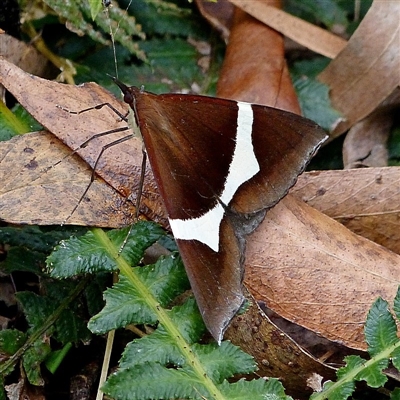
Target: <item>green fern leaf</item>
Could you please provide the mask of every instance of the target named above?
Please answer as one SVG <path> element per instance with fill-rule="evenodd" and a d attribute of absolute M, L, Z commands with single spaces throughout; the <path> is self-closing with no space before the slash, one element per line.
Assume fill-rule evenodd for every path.
<path fill-rule="evenodd" d="M 187 399 L 189 398 L 194 399 L 211 398 L 210 393 L 204 390 L 198 378 L 192 373 L 185 372 L 180 369 L 168 369 L 156 363 L 145 363 L 132 368 L 121 370 L 110 377 L 102 388 L 102 391 L 117 400 L 161 399 L 176 399 L 180 398 Z"/>
<path fill-rule="evenodd" d="M 169 334 L 163 326 L 159 326 L 151 335 L 135 340 L 128 344 L 123 354 L 120 364 L 120 368 L 125 369 L 134 367 L 139 364 L 147 362 L 156 362 L 164 365 L 172 363 L 177 366 L 181 366 L 185 363 L 185 358 L 180 349 L 177 340 Z M 200 339 L 205 330 L 204 324 L 198 311 L 194 299 L 190 299 L 181 306 L 174 307 L 169 314 L 174 319 L 173 314 L 180 315 L 180 319 L 185 324 L 180 326 L 180 331 L 187 342 L 191 344 Z"/>
<path fill-rule="evenodd" d="M 366 340 L 368 344 L 368 352 L 372 357 L 383 351 L 398 341 L 396 324 L 392 315 L 389 310 L 389 305 L 384 299 L 378 298 L 374 303 L 368 314 L 366 323 L 364 328 Z"/>
<path fill-rule="evenodd" d="M 88 340 L 90 337 L 90 333 L 87 328 L 85 322 L 79 316 L 76 310 L 71 309 L 74 305 L 66 301 L 69 294 L 76 286 L 71 282 L 64 282 L 62 286 L 60 282 L 52 282 L 52 286 L 59 289 L 60 295 L 60 299 L 49 293 L 45 296 L 40 296 L 32 292 L 18 292 L 16 296 L 25 314 L 27 320 L 30 326 L 28 333 L 32 334 L 43 326 L 49 318 L 53 318 L 56 309 L 64 303 L 65 306 L 56 319 L 53 324 L 46 333 L 49 337 L 51 335 L 63 345 L 70 342 L 76 343 L 80 340 Z"/>
<path fill-rule="evenodd" d="M 133 41 L 131 37 L 135 36 L 143 40 L 146 36 L 142 31 L 140 24 L 137 24 L 135 18 L 130 16 L 115 4 L 108 9 L 108 14 L 100 13 L 101 5 L 96 2 L 93 7 L 86 1 L 81 0 L 77 1 L 43 0 L 47 5 L 52 8 L 57 15 L 68 22 L 66 24 L 67 28 L 81 36 L 85 34 L 95 41 L 106 45 L 110 44 L 110 40 L 107 38 L 110 30 L 110 25 L 113 32 L 115 41 L 120 43 L 139 59 L 145 61 L 146 59 L 144 52 L 140 50 L 138 44 Z M 96 15 L 95 25 L 89 21 Z M 96 29 L 99 26 L 103 31 Z"/>
<path fill-rule="evenodd" d="M 25 372 L 30 383 L 37 386 L 44 386 L 44 381 L 41 375 L 41 364 L 51 352 L 51 348 L 49 342 L 45 341 L 45 340 L 41 338 L 34 342 L 32 346 L 27 349 L 22 358 Z"/>
<path fill-rule="evenodd" d="M 89 5 L 91 13 L 92 20 L 95 20 L 96 18 L 96 17 L 101 10 L 103 5 L 102 0 L 89 0 Z"/>
<path fill-rule="evenodd" d="M 395 388 L 391 394 L 390 399 L 393 400 L 400 400 L 400 388 Z"/>
<path fill-rule="evenodd" d="M 0 367 L 0 378 L 4 377 L 11 373 L 17 361 L 11 362 L 7 367 L 4 362 L 9 359 L 27 340 L 27 336 L 25 333 L 15 329 L 6 329 L 0 331 L 0 357 L 2 360 Z M 1 394 L 1 388 L 0 391 Z"/>
<path fill-rule="evenodd" d="M 341 382 L 339 385 L 333 382 L 329 381 L 324 383 L 323 388 L 323 394 L 319 393 L 313 394 L 310 398 L 310 400 L 318 400 L 322 399 L 335 400 L 345 400 L 349 398 L 354 391 L 355 387 L 355 381 L 349 381 Z"/>
<path fill-rule="evenodd" d="M 47 265 L 52 277 L 64 278 L 86 273 L 90 273 L 104 271 L 115 271 L 117 267 L 114 256 L 118 257 L 119 250 L 126 240 L 126 243 L 120 255 L 133 265 L 138 264 L 145 250 L 159 239 L 165 233 L 159 225 L 151 223 L 137 223 L 132 229 L 127 237 L 130 228 L 109 231 L 107 234 L 112 243 L 112 248 L 106 246 L 110 245 L 101 241 L 94 231 L 89 232 L 85 235 L 78 238 L 72 238 L 67 241 L 62 241 L 47 259 Z"/>
<path fill-rule="evenodd" d="M 400 320 L 400 290 L 398 290 L 395 297 L 394 302 L 393 309 L 395 313 L 397 319 Z"/>
<path fill-rule="evenodd" d="M 25 342 L 27 338 L 27 336 L 25 333 L 15 329 L 6 329 L 4 330 L 0 330 L 0 354 L 5 355 L 11 355 L 15 353 Z"/>
<path fill-rule="evenodd" d="M 27 332 L 32 332 L 38 327 L 44 324 L 47 317 L 55 310 L 55 306 L 53 302 L 49 299 L 45 297 L 40 296 L 32 292 L 16 292 L 16 297 L 23 310 L 29 325 L 31 329 Z"/>
<path fill-rule="evenodd" d="M 387 378 L 382 372 L 382 370 L 388 367 L 389 363 L 389 359 L 382 359 L 371 365 L 367 368 L 362 369 L 362 370 L 356 377 L 357 380 L 365 380 L 370 387 L 377 388 L 383 386 L 387 382 Z"/>
<path fill-rule="evenodd" d="M 392 357 L 392 362 L 395 368 L 398 368 L 396 369 L 400 370 L 400 348 L 398 345 L 393 351 L 391 355 Z"/>
<path fill-rule="evenodd" d="M 138 275 L 146 286 L 147 286 L 150 292 L 157 300 L 161 306 L 165 307 L 170 304 L 172 300 L 176 298 L 176 296 L 189 289 L 190 285 L 181 259 L 178 254 L 173 254 L 168 257 L 160 257 L 156 263 L 156 264 L 143 267 L 137 270 Z"/>
<path fill-rule="evenodd" d="M 91 319 L 89 323 L 89 329 L 95 333 L 104 333 L 112 329 L 122 328 L 131 323 L 138 324 L 154 324 L 158 321 L 156 311 L 152 307 L 152 300 L 155 299 L 161 306 L 166 305 L 178 294 L 189 288 L 189 284 L 184 271 L 183 265 L 179 257 L 173 256 L 166 258 L 160 258 L 156 264 L 134 269 L 132 273 L 138 285 L 133 285 L 131 279 L 121 274 L 119 282 L 105 292 L 104 296 L 106 301 L 106 305 L 102 311 Z M 147 290 L 142 290 L 144 286 Z"/>
<path fill-rule="evenodd" d="M 235 373 L 246 374 L 256 371 L 257 367 L 253 357 L 245 353 L 239 348 L 233 345 L 229 342 L 222 342 L 220 346 L 216 344 L 211 344 L 207 346 L 196 344 L 193 347 L 194 354 L 198 357 L 201 363 L 209 376 L 216 382 L 222 382 L 224 379 L 232 377 Z"/>
<path fill-rule="evenodd" d="M 233 400 L 291 400 L 292 397 L 285 395 L 284 388 L 281 382 L 276 379 L 272 378 L 267 381 L 261 379 L 249 381 L 242 379 L 237 382 L 230 384 L 225 381 L 221 387 L 221 391 L 226 399 Z"/>
<path fill-rule="evenodd" d="M 215 343 L 201 345 L 197 343 L 206 329 L 194 299 L 189 297 L 183 304 L 170 309 L 166 308 L 177 295 L 188 288 L 188 283 L 181 260 L 175 254 L 160 259 L 156 264 L 133 268 L 127 263 L 139 263 L 146 248 L 162 237 L 163 231 L 153 223 L 137 223 L 125 242 L 127 230 L 105 232 L 100 229 L 94 229 L 88 234 L 79 238 L 63 242 L 48 259 L 53 269 L 52 274 L 63 276 L 78 272 L 97 271 L 120 269 L 120 280 L 104 293 L 106 304 L 102 311 L 90 320 L 89 327 L 93 332 L 102 333 L 134 323 L 158 325 L 153 333 L 143 338 L 134 340 L 127 347 L 122 358 L 119 370 L 110 377 L 104 386 L 104 391 L 115 399 L 207 398 L 238 399 L 251 395 L 253 399 L 287 399 L 278 383 L 265 384 L 263 379 L 260 383 L 246 382 L 228 383 L 227 379 L 237 374 L 254 373 L 256 365 L 253 359 L 229 342 L 224 342 L 219 346 Z M 78 266 L 72 267 L 68 258 L 73 258 Z M 272 393 L 270 397 L 265 391 L 270 384 Z M 123 251 L 119 254 L 121 243 L 125 243 Z M 96 266 L 94 262 L 103 262 L 102 266 Z"/>

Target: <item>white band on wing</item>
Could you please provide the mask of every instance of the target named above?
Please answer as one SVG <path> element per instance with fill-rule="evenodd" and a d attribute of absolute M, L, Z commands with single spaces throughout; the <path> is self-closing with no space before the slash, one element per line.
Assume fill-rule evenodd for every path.
<path fill-rule="evenodd" d="M 259 164 L 254 153 L 254 149 L 252 141 L 253 114 L 252 105 L 248 103 L 238 102 L 238 110 L 236 140 L 236 144 L 232 159 L 222 193 L 219 199 L 219 201 L 227 206 L 240 186 L 254 176 L 260 169 Z M 215 207 L 199 217 L 188 219 L 169 219 L 171 228 L 176 239 L 185 240 L 197 240 L 205 244 L 218 253 L 219 247 L 219 228 L 224 215 L 224 208 L 219 202 Z"/>

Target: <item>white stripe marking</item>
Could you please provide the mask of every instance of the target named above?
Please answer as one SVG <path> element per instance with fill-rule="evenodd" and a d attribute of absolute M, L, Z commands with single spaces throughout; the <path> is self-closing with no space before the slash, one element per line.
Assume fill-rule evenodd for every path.
<path fill-rule="evenodd" d="M 236 144 L 232 160 L 220 199 L 223 204 L 228 205 L 239 187 L 259 172 L 260 168 L 257 160 L 255 156 L 252 141 L 253 112 L 252 105 L 248 103 L 238 102 L 238 116 L 237 121 Z M 219 249 L 219 228 L 224 215 L 224 209 L 219 202 L 215 207 L 199 217 L 190 219 L 169 219 L 170 225 L 176 239 L 187 240 L 197 240 L 205 244 L 217 253 Z"/>

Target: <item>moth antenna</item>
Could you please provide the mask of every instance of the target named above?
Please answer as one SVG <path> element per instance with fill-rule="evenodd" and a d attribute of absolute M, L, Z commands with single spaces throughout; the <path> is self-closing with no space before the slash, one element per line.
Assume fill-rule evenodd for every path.
<path fill-rule="evenodd" d="M 118 76 L 118 64 L 117 60 L 115 43 L 114 32 L 113 33 L 112 27 L 109 10 L 112 6 L 111 0 L 103 0 L 102 3 L 104 8 L 104 12 L 106 13 L 108 21 L 109 28 L 109 32 L 111 39 L 114 60 L 115 72 L 117 78 Z M 118 31 L 120 22 L 118 22 L 115 32 L 115 33 Z"/>

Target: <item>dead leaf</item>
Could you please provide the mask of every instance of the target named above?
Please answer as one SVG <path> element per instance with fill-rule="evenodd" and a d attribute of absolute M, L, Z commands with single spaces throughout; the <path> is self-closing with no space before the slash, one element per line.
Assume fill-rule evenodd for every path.
<path fill-rule="evenodd" d="M 400 83 L 399 77 L 400 55 L 399 49 L 400 35 L 399 17 L 400 13 L 400 2 L 394 1 L 375 1 L 344 49 L 328 66 L 319 76 L 319 80 L 330 87 L 330 97 L 334 107 L 342 113 L 345 118 L 334 130 L 331 137 L 334 138 L 347 130 L 357 122 L 363 119 L 379 107 L 396 89 Z"/>
<path fill-rule="evenodd" d="M 31 45 L 29 45 L 7 34 L 0 34 L 0 55 L 22 69 L 34 75 L 41 76 L 45 75 L 49 68 L 48 60 Z"/>
<path fill-rule="evenodd" d="M 273 323 L 263 311 L 256 304 L 247 290 L 244 290 L 244 294 L 250 303 L 250 306 L 244 315 L 236 315 L 226 333 L 226 336 L 235 340 L 235 343 L 240 343 L 241 349 L 252 355 L 258 362 L 258 366 L 257 375 L 263 377 L 278 377 L 282 382 L 285 388 L 286 393 L 290 393 L 297 398 L 308 398 L 311 392 L 306 386 L 307 380 L 311 377 L 313 373 L 317 373 L 327 379 L 333 379 L 335 369 L 322 363 L 305 351 L 292 339 Z"/>
<path fill-rule="evenodd" d="M 394 119 L 394 112 L 393 107 L 400 103 L 400 90 L 396 90 L 385 102 L 385 106 L 377 110 L 365 118 L 354 125 L 347 134 L 343 146 L 343 161 L 345 169 L 365 167 L 380 167 L 387 166 L 388 161 L 387 142 Z"/>
<path fill-rule="evenodd" d="M 292 190 L 291 194 L 346 226 L 350 230 L 381 245 L 395 252 L 400 254 L 400 231 L 399 227 L 400 211 L 399 207 L 400 201 L 400 168 L 395 167 L 379 168 L 357 169 L 341 171 L 317 171 L 301 175 L 296 185 Z"/>
<path fill-rule="evenodd" d="M 346 136 L 343 146 L 343 163 L 345 169 L 368 167 L 382 167 L 387 166 L 388 159 L 387 142 L 390 133 L 390 129 L 393 123 L 393 119 L 384 114 L 379 116 L 370 116 L 355 124 L 349 131 Z"/>
<path fill-rule="evenodd" d="M 220 32 L 222 37 L 226 40 L 229 36 L 229 30 L 231 25 L 231 21 L 233 14 L 234 8 L 232 4 L 225 0 L 215 2 L 211 2 L 206 0 L 196 0 L 196 4 L 199 10 L 202 15 L 216 30 Z"/>
<path fill-rule="evenodd" d="M 16 383 L 3 386 L 7 393 L 7 399 L 12 400 L 19 400 L 23 399 L 36 400 L 45 400 L 44 392 L 43 388 L 38 386 L 34 386 L 29 383 L 26 378 L 22 377 Z"/>
<path fill-rule="evenodd" d="M 128 110 L 126 104 L 118 100 L 110 93 L 96 84 L 90 83 L 80 86 L 66 85 L 46 80 L 27 74 L 7 61 L 0 58 L 0 82 L 13 94 L 23 107 L 40 122 L 72 150 L 76 149 L 94 135 L 114 129 L 126 128 L 126 123 L 119 118 L 109 107 L 105 107 L 101 110 L 94 109 L 77 115 L 64 110 L 60 106 L 71 111 L 79 111 L 102 104 L 107 103 L 124 114 Z M 96 174 L 101 177 L 122 196 L 135 204 L 142 161 L 141 144 L 139 140 L 134 138 L 129 138 L 128 146 L 127 142 L 108 148 L 101 157 L 96 167 Z M 142 200 L 143 211 L 147 217 L 166 225 L 162 203 L 159 198 L 150 168 L 147 167 Z M 85 147 L 78 150 L 77 154 L 93 168 L 103 147 L 111 142 L 132 135 L 129 130 L 100 137 L 92 141 Z M 61 224 L 70 213 L 72 209 L 63 209 L 53 224 Z M 61 159 L 56 159 L 44 168 L 50 167 Z M 87 185 L 90 181 L 90 173 L 87 179 Z"/>
<path fill-rule="evenodd" d="M 72 151 L 49 132 L 43 131 L 16 137 L 0 144 L 0 180 L 2 184 L 0 188 L 0 211 L 1 219 L 8 222 L 18 224 L 29 224 L 50 225 L 62 223 L 74 208 L 89 184 L 92 170 L 78 155 L 70 156 Z M 85 199 L 68 221 L 68 223 L 78 225 L 113 227 L 122 227 L 130 224 L 135 211 L 133 205 L 124 197 L 101 179 L 95 179 Z M 58 160 L 65 160 L 52 168 L 46 170 Z"/>
<path fill-rule="evenodd" d="M 346 44 L 345 40 L 327 31 L 289 14 L 280 9 L 280 2 L 267 2 L 263 0 L 228 0 L 233 4 L 271 28 L 302 45 L 317 53 L 333 59 L 344 48 Z"/>
<path fill-rule="evenodd" d="M 290 196 L 268 212 L 267 217 L 254 234 L 250 236 L 247 243 L 245 283 L 254 296 L 280 315 L 329 339 L 343 344 L 354 349 L 366 350 L 363 327 L 369 309 L 376 298 L 381 296 L 390 302 L 394 300 L 400 281 L 400 257 L 384 248 L 353 233 L 340 224 Z"/>
<path fill-rule="evenodd" d="M 217 88 L 217 92 L 220 97 L 268 105 L 300 114 L 300 108 L 291 80 L 286 62 L 284 58 L 284 49 L 283 36 L 248 15 L 239 9 L 235 9 L 229 44 L 227 48 Z"/>

